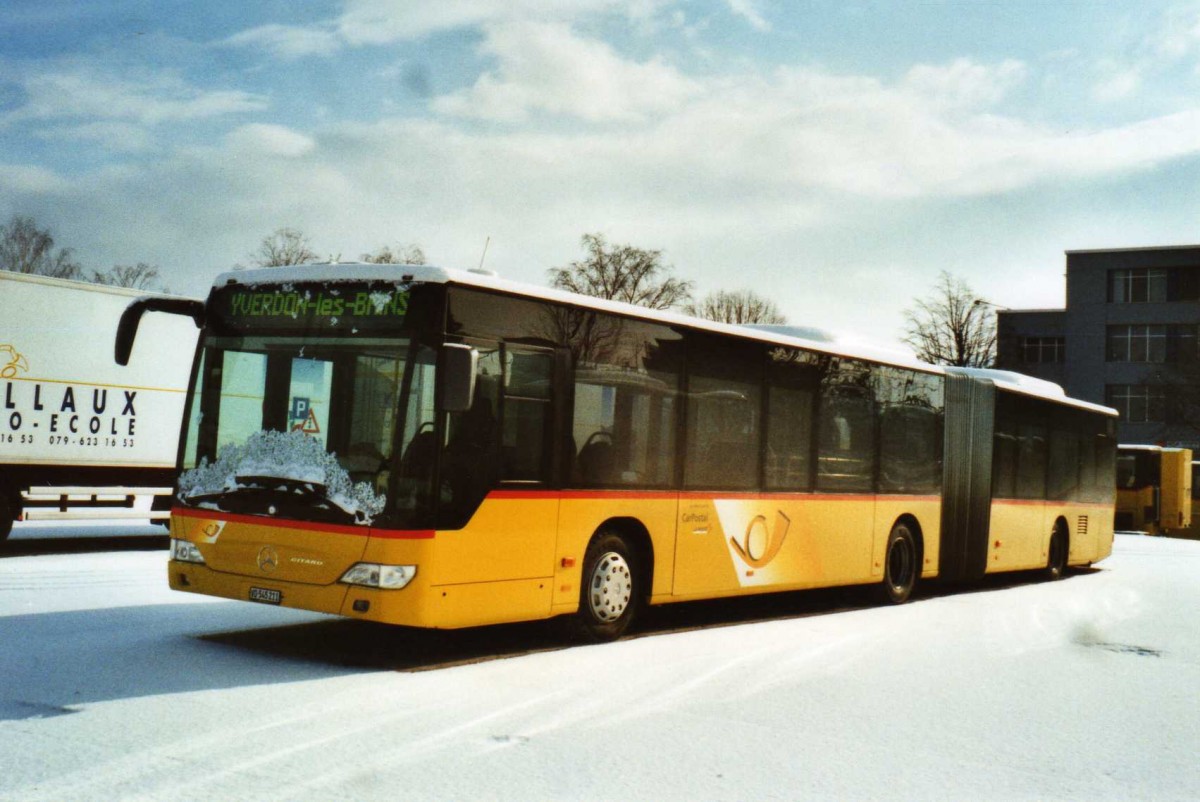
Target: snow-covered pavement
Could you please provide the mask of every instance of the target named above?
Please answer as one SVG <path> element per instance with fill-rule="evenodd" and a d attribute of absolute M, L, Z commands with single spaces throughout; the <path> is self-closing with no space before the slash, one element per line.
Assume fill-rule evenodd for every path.
<path fill-rule="evenodd" d="M 1113 556 L 1092 570 L 1060 581 L 927 597 L 902 607 L 862 609 L 639 637 L 608 645 L 565 648 L 411 673 L 342 659 L 343 645 L 374 640 L 384 652 L 431 641 L 311 614 L 171 593 L 166 588 L 163 551 L 0 558 L 0 800 L 426 799 L 947 799 L 1197 799 L 1200 784 L 1200 543 L 1119 535 Z M 443 635 L 451 645 L 487 641 L 479 631 Z M 395 665 L 412 665 L 412 655 L 395 654 Z"/>

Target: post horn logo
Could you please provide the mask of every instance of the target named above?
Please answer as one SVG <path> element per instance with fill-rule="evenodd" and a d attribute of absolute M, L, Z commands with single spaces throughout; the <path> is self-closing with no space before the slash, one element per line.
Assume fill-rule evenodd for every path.
<path fill-rule="evenodd" d="M 274 548 L 268 545 L 263 547 L 258 553 L 257 560 L 257 564 L 261 571 L 269 573 L 275 570 L 278 565 L 279 558 L 278 554 Z"/>
<path fill-rule="evenodd" d="M 16 351 L 15 347 L 9 344 L 0 344 L 0 378 L 15 378 L 20 371 L 28 371 L 29 367 L 26 359 L 23 355 Z"/>
<path fill-rule="evenodd" d="M 226 521 L 211 521 L 202 528 L 201 535 L 204 541 L 208 543 L 215 543 L 226 525 Z"/>
<path fill-rule="evenodd" d="M 749 523 L 741 541 L 733 537 L 730 538 L 730 543 L 744 562 L 753 569 L 762 569 L 775 558 L 781 549 L 790 525 L 790 519 L 781 511 L 777 511 L 774 530 L 768 532 L 766 516 L 756 515 Z"/>

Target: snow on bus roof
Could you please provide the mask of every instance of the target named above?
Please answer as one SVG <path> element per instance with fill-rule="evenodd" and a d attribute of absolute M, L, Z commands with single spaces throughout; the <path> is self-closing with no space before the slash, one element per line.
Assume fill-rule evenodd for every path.
<path fill-rule="evenodd" d="M 1169 446 L 1154 444 L 1136 444 L 1120 443 L 1117 450 L 1124 451 L 1170 452 L 1176 452 L 1184 450 L 1193 450 L 1188 446 L 1179 445 L 1173 446 Z"/>
<path fill-rule="evenodd" d="M 264 268 L 226 272 L 216 277 L 214 289 L 230 285 L 284 284 L 316 281 L 323 282 L 382 281 L 438 283 L 465 285 L 543 300 L 572 304 L 649 320 L 746 338 L 823 353 L 913 369 L 937 375 L 953 372 L 991 380 L 1002 388 L 1116 416 L 1116 411 L 1107 407 L 1068 397 L 1059 385 L 1013 372 L 988 369 L 950 368 L 926 363 L 905 351 L 837 336 L 814 327 L 724 324 L 673 312 L 652 309 L 622 302 L 580 295 L 557 289 L 503 279 L 490 271 L 448 269 L 429 265 L 402 265 L 350 262 Z"/>
<path fill-rule="evenodd" d="M 1012 371 L 989 368 L 975 368 L 948 366 L 943 369 L 948 373 L 990 380 L 997 387 L 1022 394 L 1049 400 L 1095 411 L 1114 417 L 1119 414 L 1116 410 L 1108 407 L 1068 396 L 1061 386 L 1053 382 Z"/>

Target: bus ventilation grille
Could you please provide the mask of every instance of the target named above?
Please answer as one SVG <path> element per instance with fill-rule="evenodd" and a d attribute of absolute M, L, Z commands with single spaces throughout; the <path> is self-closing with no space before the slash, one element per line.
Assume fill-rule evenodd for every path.
<path fill-rule="evenodd" d="M 1088 534 L 1089 516 L 1079 516 L 1077 523 L 1077 530 L 1079 534 Z"/>

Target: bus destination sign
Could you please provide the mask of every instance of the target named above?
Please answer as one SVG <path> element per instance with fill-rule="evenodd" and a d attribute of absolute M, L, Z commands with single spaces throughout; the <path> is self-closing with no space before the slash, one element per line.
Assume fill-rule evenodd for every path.
<path fill-rule="evenodd" d="M 240 330 L 248 328 L 278 329 L 331 330 L 354 333 L 362 329 L 376 330 L 403 326 L 409 308 L 410 286 L 405 283 L 338 283 L 271 286 L 238 286 L 222 288 L 215 293 L 210 309 L 224 324 Z"/>

